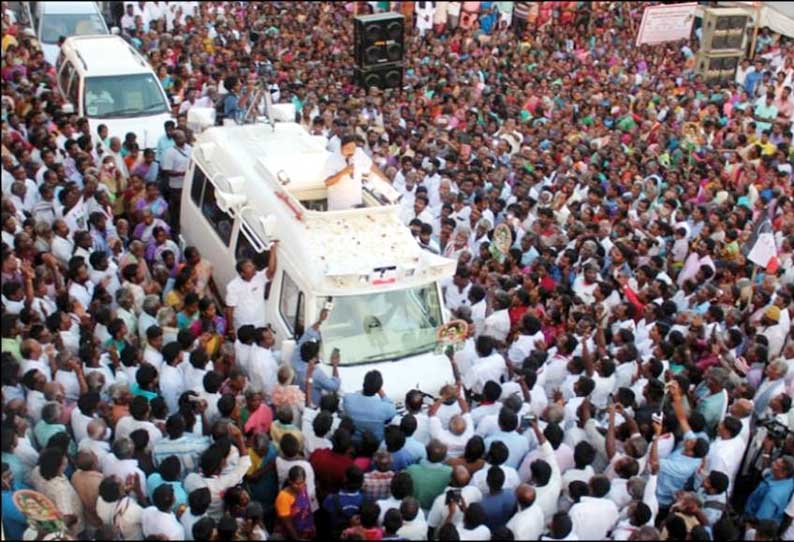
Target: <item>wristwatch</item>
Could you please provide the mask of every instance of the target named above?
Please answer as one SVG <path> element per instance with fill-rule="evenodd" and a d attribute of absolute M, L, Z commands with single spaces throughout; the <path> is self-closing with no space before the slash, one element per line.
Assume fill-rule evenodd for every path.
<path fill-rule="evenodd" d="M 313 384 L 313 378 L 308 378 L 307 380 L 307 384 Z"/>

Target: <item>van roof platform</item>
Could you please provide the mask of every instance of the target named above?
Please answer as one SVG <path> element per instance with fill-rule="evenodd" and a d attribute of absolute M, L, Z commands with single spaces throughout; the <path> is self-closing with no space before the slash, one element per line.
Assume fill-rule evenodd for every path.
<path fill-rule="evenodd" d="M 240 214 L 245 227 L 241 229 L 248 236 L 258 237 L 260 246 L 272 237 L 281 240 L 280 252 L 305 268 L 305 276 L 318 291 L 333 295 L 342 290 L 381 290 L 391 284 L 398 288 L 422 284 L 448 277 L 454 273 L 455 262 L 421 249 L 399 217 L 399 193 L 385 180 L 371 176 L 363 192 L 363 207 L 339 211 L 326 211 L 325 167 L 329 156 L 324 136 L 311 136 L 299 123 L 288 123 L 235 125 L 209 128 L 197 136 L 192 156 L 219 191 L 229 195 L 231 213 Z"/>

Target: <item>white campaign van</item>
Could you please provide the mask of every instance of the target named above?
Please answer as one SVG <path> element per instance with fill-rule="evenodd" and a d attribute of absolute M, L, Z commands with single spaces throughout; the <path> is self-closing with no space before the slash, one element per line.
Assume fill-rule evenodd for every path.
<path fill-rule="evenodd" d="M 46 60 L 50 65 L 55 65 L 59 52 L 58 42 L 61 37 L 67 38 L 72 36 L 109 35 L 110 33 L 97 3 L 92 1 L 47 1 L 43 2 L 30 2 L 33 28 L 40 43 Z"/>
<path fill-rule="evenodd" d="M 172 118 L 166 93 L 156 75 L 147 62 L 129 43 L 117 36 L 87 36 L 67 38 L 61 49 L 56 66 L 59 91 L 72 105 L 77 114 L 88 119 L 93 135 L 101 123 L 107 125 L 110 135 L 122 139 L 128 131 L 136 133 L 141 148 L 156 146 L 158 140 L 164 133 L 164 122 Z"/>
<path fill-rule="evenodd" d="M 413 387 L 437 396 L 441 386 L 454 380 L 448 359 L 437 349 L 436 331 L 446 320 L 439 280 L 453 276 L 456 262 L 422 250 L 398 216 L 398 193 L 385 181 L 372 178 L 363 190 L 364 208 L 326 212 L 326 190 L 323 173 L 328 155 L 323 137 L 312 136 L 295 122 L 210 127 L 198 135 L 185 179 L 181 209 L 181 243 L 194 246 L 214 265 L 214 280 L 224 296 L 226 284 L 236 276 L 235 261 L 268 250 L 271 240 L 278 239 L 278 268 L 269 288 L 266 317 L 275 330 L 282 354 L 282 363 L 288 363 L 297 338 L 318 319 L 322 307 L 331 300 L 333 307 L 322 327 L 321 359 L 328 360 L 333 348 L 339 348 L 342 391 L 348 393 L 360 390 L 365 373 L 376 368 L 383 374 L 386 393 L 399 403 Z"/>

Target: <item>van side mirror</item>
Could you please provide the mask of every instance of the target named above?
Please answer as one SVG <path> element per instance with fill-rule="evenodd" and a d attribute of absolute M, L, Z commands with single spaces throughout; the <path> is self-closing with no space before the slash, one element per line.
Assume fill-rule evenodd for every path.
<path fill-rule="evenodd" d="M 119 27 L 117 26 L 112 26 L 110 29 L 110 31 L 111 35 L 115 35 L 117 36 L 121 34 L 121 31 Z"/>

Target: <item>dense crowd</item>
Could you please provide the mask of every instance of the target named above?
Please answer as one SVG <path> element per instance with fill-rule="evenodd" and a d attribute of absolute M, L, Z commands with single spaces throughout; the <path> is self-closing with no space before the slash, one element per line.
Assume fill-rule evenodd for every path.
<path fill-rule="evenodd" d="M 794 539 L 794 303 L 794 147 L 792 143 L 794 45 L 763 28 L 733 81 L 707 86 L 694 69 L 699 40 L 635 47 L 635 37 L 644 4 L 635 2 L 369 2 L 128 2 L 117 23 L 123 35 L 148 59 L 171 100 L 174 119 L 155 148 L 141 149 L 134 134 L 96 133 L 64 104 L 34 37 L 2 3 L 2 521 L 5 538 L 248 540 L 284 539 L 447 540 L 757 540 Z M 447 355 L 456 381 L 438 390 L 411 391 L 398 406 L 388 398 L 389 382 L 370 370 L 359 393 L 339 396 L 338 358 L 318 359 L 325 312 L 300 338 L 291 359 L 281 359 L 261 292 L 278 267 L 277 253 L 238 262 L 238 275 L 218 297 L 211 264 L 195 248 L 178 246 L 178 200 L 192 141 L 186 113 L 194 106 L 214 107 L 222 118 L 237 119 L 262 79 L 276 102 L 292 102 L 306 130 L 327 137 L 333 153 L 351 136 L 401 194 L 401 216 L 423 248 L 457 260 L 457 272 L 443 287 L 446 308 L 469 325 L 465 343 Z M 360 89 L 353 79 L 352 14 L 391 9 L 406 15 L 406 66 L 401 90 Z M 63 513 L 65 533 L 49 533 L 23 516 L 11 496 L 24 487 L 41 492 Z M 764 266 L 753 253 L 769 237 Z M 509 228 L 509 251 L 493 233 Z"/>

